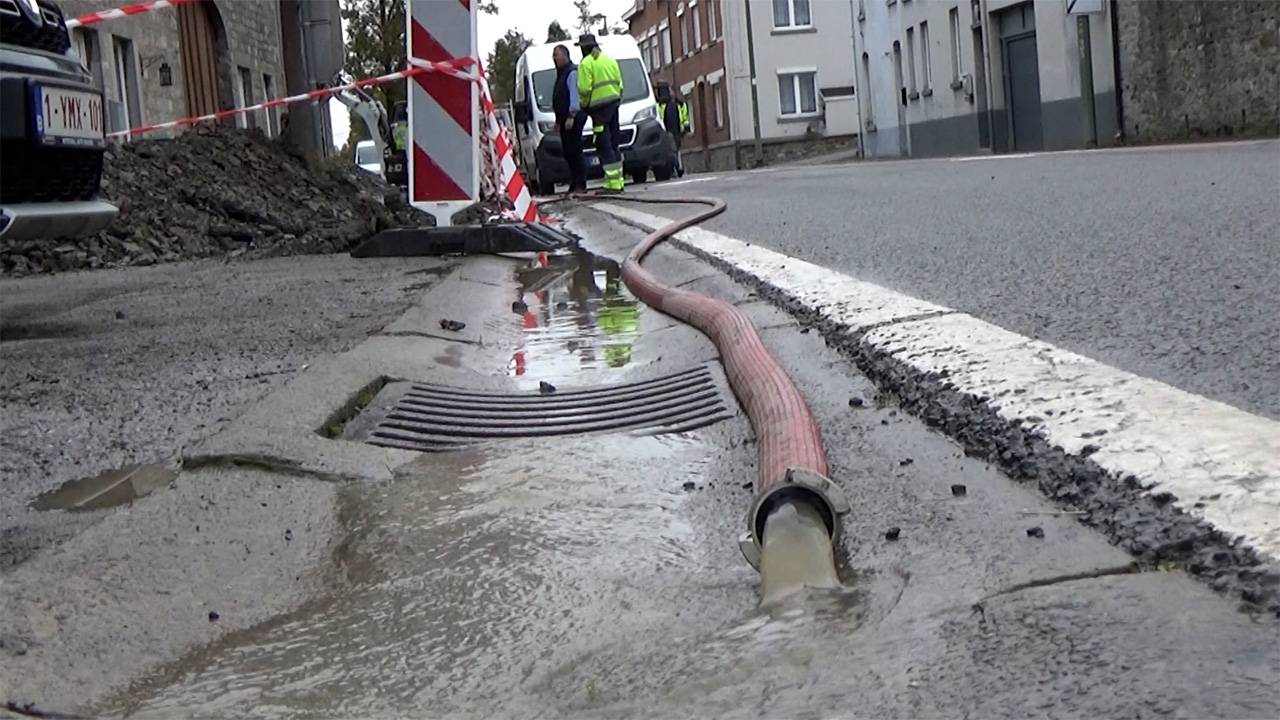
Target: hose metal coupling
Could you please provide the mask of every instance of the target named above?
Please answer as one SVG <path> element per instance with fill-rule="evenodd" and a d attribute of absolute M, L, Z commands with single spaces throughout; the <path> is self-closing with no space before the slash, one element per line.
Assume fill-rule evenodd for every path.
<path fill-rule="evenodd" d="M 759 571 L 761 547 L 766 519 L 782 501 L 801 501 L 812 505 L 819 513 L 823 519 L 833 544 L 839 539 L 839 516 L 850 511 L 850 506 L 841 489 L 828 478 L 811 470 L 802 468 L 789 468 L 783 480 L 756 496 L 747 514 L 748 530 L 738 538 L 739 548 L 747 562 Z"/>

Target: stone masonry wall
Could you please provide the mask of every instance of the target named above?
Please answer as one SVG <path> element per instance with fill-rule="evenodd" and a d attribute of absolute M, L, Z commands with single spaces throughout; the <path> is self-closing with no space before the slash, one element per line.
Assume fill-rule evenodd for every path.
<path fill-rule="evenodd" d="M 160 122 L 185 117 L 187 112 L 176 7 L 169 7 L 131 17 L 107 21 L 73 31 L 73 36 L 91 35 L 96 41 L 98 67 L 89 68 L 101 78 L 108 100 L 119 97 L 113 37 L 127 38 L 133 42 L 140 94 L 141 124 Z M 279 3 L 272 0 L 203 0 L 214 6 L 225 30 L 227 51 L 222 61 L 224 104 L 229 107 L 234 101 L 233 87 L 241 67 L 248 69 L 251 82 L 248 95 L 257 103 L 266 98 L 264 74 L 272 78 L 275 96 L 285 95 L 285 81 L 281 48 Z M 128 4 L 120 0 L 61 0 L 60 4 L 67 18 Z M 172 86 L 161 86 L 160 67 L 163 63 L 171 66 Z M 254 118 L 257 126 L 267 129 L 266 117 Z M 81 36 L 76 44 L 84 45 Z"/>
<path fill-rule="evenodd" d="M 1149 143 L 1238 136 L 1274 136 L 1280 134 L 1280 2 L 1271 0 L 1124 0 L 1118 3 L 1117 14 L 1123 93 L 1125 134 L 1130 142 Z"/>

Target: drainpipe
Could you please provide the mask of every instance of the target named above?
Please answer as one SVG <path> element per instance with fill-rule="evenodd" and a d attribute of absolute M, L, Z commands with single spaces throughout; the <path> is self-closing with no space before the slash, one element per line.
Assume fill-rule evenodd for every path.
<path fill-rule="evenodd" d="M 1093 76 L 1090 24 L 1089 15 L 1080 13 L 1077 17 L 1077 31 L 1080 89 L 1085 127 L 1085 147 L 1097 147 L 1098 143 Z"/>
<path fill-rule="evenodd" d="M 1113 63 L 1113 89 L 1115 101 L 1115 108 L 1117 133 L 1116 140 L 1123 145 L 1125 139 L 1124 106 L 1122 84 L 1122 75 L 1119 30 L 1118 5 L 1118 0 L 1110 0 L 1110 16 Z"/>
<path fill-rule="evenodd" d="M 757 80 L 757 73 L 754 48 L 754 38 L 751 11 L 751 0 L 745 0 L 743 4 L 745 9 L 747 44 L 750 75 L 752 110 L 754 137 L 755 167 L 764 165 L 763 158 Z"/>
<path fill-rule="evenodd" d="M 856 0 L 849 1 L 851 32 L 851 46 L 853 50 L 853 84 L 855 91 L 856 110 L 858 119 L 859 131 L 858 137 L 859 157 L 865 160 L 866 156 L 865 145 L 865 136 L 866 130 L 862 110 L 862 96 L 863 88 L 859 87 L 861 83 L 861 72 L 857 25 L 858 21 L 857 17 Z"/>

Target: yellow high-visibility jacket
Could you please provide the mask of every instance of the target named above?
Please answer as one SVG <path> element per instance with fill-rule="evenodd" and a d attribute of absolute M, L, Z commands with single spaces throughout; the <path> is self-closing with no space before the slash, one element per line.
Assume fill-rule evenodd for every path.
<path fill-rule="evenodd" d="M 620 99 L 623 91 L 622 78 L 618 63 L 598 49 L 582 60 L 577 69 L 577 88 L 582 109 L 591 109 Z"/>

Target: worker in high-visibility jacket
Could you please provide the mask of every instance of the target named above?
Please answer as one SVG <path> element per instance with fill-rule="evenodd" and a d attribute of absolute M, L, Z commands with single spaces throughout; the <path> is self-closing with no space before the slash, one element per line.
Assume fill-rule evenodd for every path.
<path fill-rule="evenodd" d="M 577 43 L 584 55 L 577 72 L 577 86 L 581 107 L 591 116 L 597 155 L 604 171 L 606 191 L 621 192 L 624 188 L 622 156 L 619 147 L 620 131 L 618 114 L 623 90 L 622 76 L 617 62 L 603 53 L 593 34 L 583 34 Z"/>

